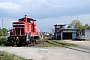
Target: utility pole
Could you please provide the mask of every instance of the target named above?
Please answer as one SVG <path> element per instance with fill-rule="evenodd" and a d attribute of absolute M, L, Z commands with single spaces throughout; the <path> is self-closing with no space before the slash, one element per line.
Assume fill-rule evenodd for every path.
<path fill-rule="evenodd" d="M 2 37 L 3 35 L 3 19 L 2 21 Z"/>
<path fill-rule="evenodd" d="M 78 19 L 78 14 L 77 16 L 77 21 Z"/>
<path fill-rule="evenodd" d="M 78 14 L 77 16 L 77 21 L 78 19 Z M 78 25 L 77 23 L 77 27 L 78 29 Z"/>

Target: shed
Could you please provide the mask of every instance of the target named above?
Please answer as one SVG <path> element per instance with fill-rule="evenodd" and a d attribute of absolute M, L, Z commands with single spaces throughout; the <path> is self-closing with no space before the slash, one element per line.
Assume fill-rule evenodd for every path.
<path fill-rule="evenodd" d="M 79 29 L 73 28 L 67 28 L 63 30 L 63 39 L 75 39 L 79 34 L 76 33 L 80 30 Z"/>
<path fill-rule="evenodd" d="M 79 33 L 79 29 L 75 28 L 65 28 L 65 25 L 67 24 L 57 24 L 53 26 L 55 26 L 55 31 L 54 35 L 57 40 L 64 39 L 75 39 L 77 35 L 78 36 L 79 35 L 78 31 Z"/>

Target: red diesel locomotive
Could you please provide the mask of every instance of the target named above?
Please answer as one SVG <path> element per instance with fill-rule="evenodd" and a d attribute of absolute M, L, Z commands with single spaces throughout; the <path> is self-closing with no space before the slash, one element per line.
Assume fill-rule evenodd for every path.
<path fill-rule="evenodd" d="M 19 22 L 13 22 L 12 25 L 12 29 L 9 34 L 8 37 L 8 41 L 10 42 L 14 42 L 18 44 L 19 43 L 23 43 L 27 44 L 28 43 L 35 42 L 37 38 L 38 39 L 39 39 L 39 35 L 37 35 L 36 26 L 36 20 L 32 19 L 33 18 L 28 18 L 26 14 L 24 18 L 21 18 L 17 21 Z"/>

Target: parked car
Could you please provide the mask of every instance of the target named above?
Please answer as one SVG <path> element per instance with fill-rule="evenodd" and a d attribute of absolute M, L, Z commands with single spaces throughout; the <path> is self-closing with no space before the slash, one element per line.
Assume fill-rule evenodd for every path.
<path fill-rule="evenodd" d="M 78 40 L 85 40 L 86 39 L 84 35 L 80 35 L 74 39 Z"/>

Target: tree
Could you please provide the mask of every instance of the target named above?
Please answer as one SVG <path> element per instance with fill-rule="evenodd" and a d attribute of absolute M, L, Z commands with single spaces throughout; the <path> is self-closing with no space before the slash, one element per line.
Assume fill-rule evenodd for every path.
<path fill-rule="evenodd" d="M 85 24 L 85 26 L 83 26 L 83 28 L 90 29 L 90 25 L 89 24 Z"/>
<path fill-rule="evenodd" d="M 0 35 L 2 35 L 2 29 L 0 27 Z"/>
<path fill-rule="evenodd" d="M 6 35 L 7 33 L 7 29 L 5 28 L 3 28 L 3 34 Z"/>
<path fill-rule="evenodd" d="M 71 28 L 70 24 L 67 28 Z"/>
<path fill-rule="evenodd" d="M 82 29 L 83 27 L 82 23 L 80 22 L 82 21 L 77 20 L 73 20 L 69 25 L 68 27 L 75 28 L 77 28 Z"/>
<path fill-rule="evenodd" d="M 5 28 L 1 29 L 0 30 L 0 34 L 1 36 L 3 31 L 3 35 L 6 35 L 7 33 L 7 29 Z"/>

